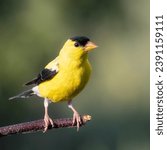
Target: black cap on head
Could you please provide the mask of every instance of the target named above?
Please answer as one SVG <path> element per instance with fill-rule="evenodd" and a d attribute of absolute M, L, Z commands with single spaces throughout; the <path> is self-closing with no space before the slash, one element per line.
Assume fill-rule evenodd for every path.
<path fill-rule="evenodd" d="M 83 36 L 77 36 L 70 38 L 72 41 L 76 41 L 79 45 L 84 46 L 86 45 L 88 41 L 89 41 L 91 40 L 87 37 Z"/>

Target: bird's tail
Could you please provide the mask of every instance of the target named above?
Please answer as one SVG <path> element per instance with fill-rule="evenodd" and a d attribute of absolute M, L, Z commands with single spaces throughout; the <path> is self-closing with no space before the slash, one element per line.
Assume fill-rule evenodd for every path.
<path fill-rule="evenodd" d="M 18 98 L 28 98 L 33 95 L 34 95 L 34 91 L 31 89 L 26 91 L 25 91 L 15 96 L 9 98 L 9 100 L 12 100 Z"/>

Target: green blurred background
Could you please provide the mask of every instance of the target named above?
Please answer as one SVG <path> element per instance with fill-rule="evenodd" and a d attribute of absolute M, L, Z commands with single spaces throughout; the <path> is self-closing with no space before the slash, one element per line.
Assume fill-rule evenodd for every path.
<path fill-rule="evenodd" d="M 44 113 L 43 102 L 40 98 L 34 97 L 28 100 L 8 101 L 9 96 L 10 97 L 28 88 L 21 86 L 27 81 L 35 77 L 44 66 L 57 55 L 60 49 L 68 38 L 77 35 L 84 35 L 88 37 L 100 47 L 91 52 L 89 56 L 93 69 L 93 73 L 90 81 L 82 93 L 75 98 L 74 105 L 81 114 L 90 114 L 93 120 L 90 122 L 78 132 L 74 129 L 65 129 L 51 130 L 44 134 L 41 132 L 29 134 L 16 135 L 0 138 L 0 150 L 35 150 L 39 149 L 74 150 L 149 150 L 149 0 L 104 0 L 102 1 L 96 0 L 19 0 L 15 1 L 11 0 L 1 0 L 0 3 L 0 83 L 0 126 L 38 119 L 42 118 Z M 50 104 L 49 111 L 51 118 L 72 117 L 72 112 L 68 108 L 66 103 Z"/>

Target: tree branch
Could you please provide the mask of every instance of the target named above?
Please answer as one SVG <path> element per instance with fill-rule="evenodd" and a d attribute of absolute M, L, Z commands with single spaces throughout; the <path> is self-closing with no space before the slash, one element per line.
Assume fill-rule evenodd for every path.
<path fill-rule="evenodd" d="M 0 137 L 1 137 L 14 134 L 23 133 L 30 133 L 42 130 L 44 130 L 44 120 L 42 119 L 38 120 L 36 120 L 34 121 L 28 122 L 17 124 L 7 126 L 3 127 L 0 127 Z M 72 120 L 72 118 L 62 118 L 60 119 L 53 119 L 54 125 L 54 127 L 51 126 L 51 124 L 48 128 L 48 130 L 55 128 L 73 127 L 76 127 L 76 124 L 73 125 Z M 81 122 L 80 126 L 82 126 L 87 122 L 91 120 L 91 116 L 87 115 L 85 115 L 81 117 Z"/>

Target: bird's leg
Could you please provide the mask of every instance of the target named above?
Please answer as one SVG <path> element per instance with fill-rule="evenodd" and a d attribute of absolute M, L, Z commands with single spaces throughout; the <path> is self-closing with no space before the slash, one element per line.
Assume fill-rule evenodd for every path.
<path fill-rule="evenodd" d="M 48 128 L 49 124 L 51 124 L 53 128 L 54 126 L 53 120 L 49 117 L 48 112 L 48 110 L 49 100 L 45 98 L 44 101 L 44 106 L 45 110 L 44 119 L 45 127 L 43 132 L 46 132 Z"/>
<path fill-rule="evenodd" d="M 68 106 L 73 112 L 73 126 L 76 121 L 77 127 L 77 131 L 79 131 L 79 127 L 81 123 L 81 118 L 79 114 L 75 109 L 72 104 L 72 100 L 68 101 Z"/>

